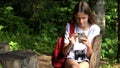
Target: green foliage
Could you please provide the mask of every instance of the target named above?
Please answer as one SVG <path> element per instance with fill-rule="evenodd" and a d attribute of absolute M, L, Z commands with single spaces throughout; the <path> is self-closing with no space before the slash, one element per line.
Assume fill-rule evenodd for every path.
<path fill-rule="evenodd" d="M 9 42 L 10 48 L 10 50 L 19 50 L 18 47 L 19 49 L 18 44 L 18 43 L 11 41 Z"/>
<path fill-rule="evenodd" d="M 104 38 L 103 39 L 102 47 L 101 54 L 101 58 L 103 59 L 107 59 L 109 61 L 114 63 L 115 62 L 117 61 L 113 61 L 116 59 L 117 53 L 118 39 L 118 34 L 117 33 L 118 29 L 118 25 L 117 18 L 118 20 L 117 12 L 118 14 L 117 9 L 117 1 L 116 0 L 112 1 L 112 0 L 107 1 L 109 0 L 105 0 L 105 4 L 106 14 L 105 18 L 106 16 L 106 34 Z"/>
<path fill-rule="evenodd" d="M 101 67 L 99 68 L 112 68 L 114 67 L 110 64 L 104 64 L 99 66 Z"/>
<path fill-rule="evenodd" d="M 1 30 L 5 27 L 3 25 L 0 25 L 0 30 Z"/>
<path fill-rule="evenodd" d="M 117 32 L 118 29 L 117 28 L 118 28 L 118 22 L 117 21 L 118 20 L 118 16 L 117 16 L 118 12 L 117 12 L 117 6 L 119 5 L 117 4 L 117 0 L 115 0 L 113 1 L 113 0 L 109 0 L 109 1 L 105 0 L 106 2 L 105 2 L 106 16 L 105 17 L 106 17 L 106 29 L 111 31 L 111 32 L 116 31 Z M 113 8 L 111 9 L 111 8 Z M 112 31 L 111 30 L 112 30 Z"/>
<path fill-rule="evenodd" d="M 56 29 L 56 25 L 51 23 L 45 23 L 47 24 L 43 24 L 42 27 L 44 29 L 41 29 L 40 38 L 40 42 L 39 40 L 40 46 L 40 47 L 36 49 L 39 50 L 41 52 L 47 52 L 45 51 L 50 52 L 52 52 L 53 48 L 54 48 L 55 44 L 56 41 L 58 36 L 57 33 L 58 30 Z M 49 27 L 49 28 L 48 29 L 48 27 Z"/>
<path fill-rule="evenodd" d="M 106 58 L 110 58 L 107 60 L 114 60 L 116 58 L 117 52 L 117 42 L 118 42 L 117 38 L 104 38 L 103 40 L 101 53 L 101 57 L 102 59 Z"/>
<path fill-rule="evenodd" d="M 11 6 L 7 6 L 5 7 L 1 7 L 0 10 L 1 8 L 0 13 L 0 24 L 3 31 L 13 32 L 16 33 L 14 32 L 19 32 L 23 31 L 28 32 L 25 30 L 29 29 L 27 27 L 23 22 L 23 18 L 19 17 L 20 16 L 15 16 L 15 12 L 14 14 L 13 9 Z M 3 29 L 3 27 L 4 27 L 4 28 Z"/>

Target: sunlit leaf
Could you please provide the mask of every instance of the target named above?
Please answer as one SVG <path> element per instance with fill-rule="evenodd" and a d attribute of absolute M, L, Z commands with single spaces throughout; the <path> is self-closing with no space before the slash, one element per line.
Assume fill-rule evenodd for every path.
<path fill-rule="evenodd" d="M 102 47 L 106 47 L 107 45 L 107 43 L 102 43 Z"/>
<path fill-rule="evenodd" d="M 0 29 L 1 31 L 4 27 L 5 26 L 0 25 Z"/>
<path fill-rule="evenodd" d="M 6 7 L 7 10 L 12 10 L 14 9 L 10 6 Z"/>
<path fill-rule="evenodd" d="M 105 38 L 106 43 L 111 45 L 111 39 L 109 38 Z"/>
<path fill-rule="evenodd" d="M 113 54 L 114 53 L 113 49 L 109 49 L 109 51 L 108 49 L 109 53 Z"/>
<path fill-rule="evenodd" d="M 17 43 L 12 41 L 10 41 L 9 45 L 17 45 Z"/>

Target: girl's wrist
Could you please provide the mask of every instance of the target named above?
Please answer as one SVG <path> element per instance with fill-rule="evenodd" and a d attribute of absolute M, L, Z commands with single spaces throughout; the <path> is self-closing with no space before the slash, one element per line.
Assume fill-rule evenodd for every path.
<path fill-rule="evenodd" d="M 89 45 L 88 43 L 87 48 L 91 49 L 89 48 L 92 48 L 90 43 Z"/>

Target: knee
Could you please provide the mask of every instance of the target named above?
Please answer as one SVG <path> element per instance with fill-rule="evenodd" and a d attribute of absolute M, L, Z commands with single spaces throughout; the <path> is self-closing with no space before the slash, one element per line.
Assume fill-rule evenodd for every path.
<path fill-rule="evenodd" d="M 78 65 L 77 61 L 70 59 L 68 59 L 65 63 L 65 68 L 80 68 L 79 63 Z"/>
<path fill-rule="evenodd" d="M 78 64 L 73 64 L 72 63 L 71 68 L 80 68 Z"/>
<path fill-rule="evenodd" d="M 83 62 L 79 64 L 80 68 L 89 68 L 89 63 L 87 62 Z"/>
<path fill-rule="evenodd" d="M 81 67 L 77 64 L 72 64 L 68 65 L 65 65 L 65 68 L 79 68 Z"/>

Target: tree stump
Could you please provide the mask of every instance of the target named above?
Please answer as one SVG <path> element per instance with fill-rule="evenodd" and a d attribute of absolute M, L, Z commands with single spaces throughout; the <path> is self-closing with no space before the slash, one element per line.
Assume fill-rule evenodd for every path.
<path fill-rule="evenodd" d="M 0 55 L 2 53 L 9 52 L 10 51 L 9 46 L 9 44 L 8 43 L 0 42 Z"/>
<path fill-rule="evenodd" d="M 32 52 L 34 51 L 26 50 L 21 50 L 17 51 L 14 51 L 0 54 L 0 60 L 3 68 L 39 68 L 37 60 L 37 56 L 36 53 Z"/>
<path fill-rule="evenodd" d="M 99 35 L 95 37 L 94 40 L 93 48 L 93 52 L 90 58 L 90 68 L 99 68 L 100 66 L 100 54 L 102 41 L 102 35 Z"/>

